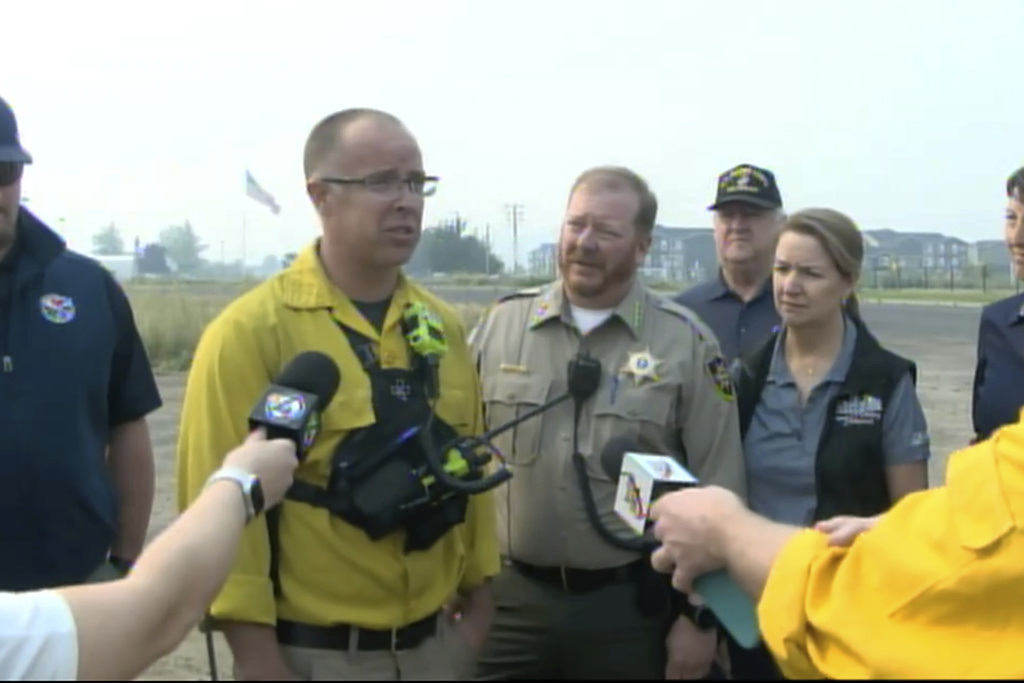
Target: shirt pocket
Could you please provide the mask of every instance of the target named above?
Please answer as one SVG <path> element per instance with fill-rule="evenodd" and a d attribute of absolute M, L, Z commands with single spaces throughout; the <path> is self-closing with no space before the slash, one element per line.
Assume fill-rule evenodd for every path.
<path fill-rule="evenodd" d="M 441 388 L 441 399 L 438 403 L 436 413 L 438 417 L 451 427 L 461 436 L 466 436 L 473 427 L 476 417 L 476 413 L 478 406 L 475 392 L 468 391 L 461 388 Z"/>
<path fill-rule="evenodd" d="M 601 464 L 601 454 L 607 442 L 616 437 L 626 437 L 637 443 L 645 452 L 668 455 L 673 453 L 663 452 L 668 445 L 672 443 L 676 425 L 672 415 L 676 404 L 677 385 L 664 383 L 631 386 L 622 381 L 613 398 L 606 390 L 600 393 L 592 413 L 593 417 L 586 457 L 588 473 L 592 479 L 610 481 Z"/>
<path fill-rule="evenodd" d="M 498 428 L 547 402 L 552 384 L 551 379 L 541 375 L 514 373 L 501 373 L 485 380 L 483 384 L 483 395 L 488 430 Z M 491 440 L 507 462 L 522 466 L 532 464 L 539 454 L 544 420 L 551 418 L 542 414 L 532 417 Z"/>
<path fill-rule="evenodd" d="M 300 478 L 320 484 L 326 484 L 333 455 L 339 444 L 353 431 L 371 425 L 374 420 L 373 408 L 369 391 L 362 388 L 350 388 L 343 393 L 339 391 L 320 416 L 320 430 L 305 461 L 299 467 Z"/>

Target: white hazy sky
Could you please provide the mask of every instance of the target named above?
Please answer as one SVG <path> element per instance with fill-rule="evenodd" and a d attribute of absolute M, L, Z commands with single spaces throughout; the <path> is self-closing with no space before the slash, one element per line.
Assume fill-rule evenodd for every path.
<path fill-rule="evenodd" d="M 15 107 L 25 145 L 36 159 L 23 181 L 30 208 L 62 230 L 74 248 L 91 250 L 91 234 L 113 220 L 127 238 L 154 239 L 162 227 L 188 218 L 217 255 L 222 243 L 228 258 L 241 256 L 243 219 L 248 227 L 247 261 L 298 248 L 319 231 L 304 191 L 300 153 L 311 125 L 331 111 L 354 106 L 383 107 L 404 119 L 421 142 L 428 171 L 443 177 L 437 196 L 428 200 L 427 224 L 458 211 L 480 226 L 490 223 L 499 254 L 512 255 L 505 204 L 524 204 L 519 254 L 555 235 L 571 180 L 588 165 L 620 162 L 644 174 L 660 197 L 659 223 L 705 226 L 717 174 L 737 162 L 756 163 L 775 170 L 788 209 L 824 204 L 849 213 L 862 227 L 941 231 L 969 239 L 999 238 L 1005 176 L 1024 162 L 1024 41 L 1024 3 L 1020 0 L 862 0 L 844 3 L 809 0 L 702 2 L 683 0 L 497 2 L 346 0 L 177 0 L 173 2 L 4 0 L 0 12 L 0 94 Z M 276 217 L 244 195 L 245 168 L 282 204 Z"/>

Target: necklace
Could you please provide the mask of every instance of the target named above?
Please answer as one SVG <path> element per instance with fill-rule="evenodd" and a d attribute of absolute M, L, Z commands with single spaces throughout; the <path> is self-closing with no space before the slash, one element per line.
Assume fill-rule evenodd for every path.
<path fill-rule="evenodd" d="M 814 376 L 820 372 L 820 368 L 816 367 L 812 365 L 804 366 L 799 366 L 799 365 L 790 369 L 795 370 L 797 374 L 801 374 L 809 376 Z"/>

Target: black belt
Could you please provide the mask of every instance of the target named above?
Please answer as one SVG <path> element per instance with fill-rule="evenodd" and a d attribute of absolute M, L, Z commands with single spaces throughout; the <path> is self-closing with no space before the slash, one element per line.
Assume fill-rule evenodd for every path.
<path fill-rule="evenodd" d="M 378 630 L 359 628 L 347 625 L 317 626 L 278 619 L 276 630 L 279 643 L 287 646 L 340 651 L 349 651 L 352 646 L 352 630 L 356 631 L 354 649 L 360 651 L 397 651 L 413 649 L 437 634 L 439 613 L 434 614 L 406 626 L 394 629 Z"/>
<path fill-rule="evenodd" d="M 515 560 L 509 560 L 510 565 L 524 576 L 559 588 L 567 593 L 582 594 L 593 592 L 614 585 L 626 583 L 635 580 L 641 561 L 614 568 L 592 570 L 563 567 L 542 567 L 525 563 Z"/>

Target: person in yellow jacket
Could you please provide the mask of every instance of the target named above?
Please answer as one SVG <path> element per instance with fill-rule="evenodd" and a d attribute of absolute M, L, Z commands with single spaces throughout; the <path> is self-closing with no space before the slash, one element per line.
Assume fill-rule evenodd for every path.
<path fill-rule="evenodd" d="M 999 429 L 989 439 L 950 455 L 945 485 L 909 495 L 876 519 L 833 519 L 809 530 L 777 524 L 754 515 L 729 491 L 714 487 L 686 489 L 663 496 L 652 508 L 656 536 L 663 545 L 651 559 L 657 570 L 673 574 L 673 584 L 680 590 L 691 592 L 693 577 L 724 567 L 756 602 L 762 638 L 787 678 L 876 679 L 932 678 L 945 679 L 1024 679 L 1024 448 L 1024 410 L 1016 423 Z"/>
<path fill-rule="evenodd" d="M 460 524 L 416 532 L 404 527 L 376 538 L 361 520 L 342 516 L 315 501 L 292 498 L 299 489 L 325 493 L 336 457 L 373 458 L 386 451 L 381 429 L 405 434 L 433 402 L 436 420 L 463 437 L 483 432 L 479 382 L 458 311 L 404 277 L 401 271 L 419 240 L 425 197 L 432 195 L 437 179 L 425 174 L 416 140 L 396 117 L 374 110 L 349 110 L 327 117 L 314 128 L 307 143 L 305 160 L 308 192 L 323 225 L 323 235 L 299 254 L 290 266 L 231 303 L 205 330 L 194 356 L 183 403 L 178 450 L 178 506 L 183 510 L 198 496 L 207 477 L 221 465 L 221 455 L 245 439 L 249 414 L 275 376 L 301 351 L 319 351 L 333 358 L 341 372 L 338 392 L 322 413 L 320 434 L 296 471 L 296 484 L 278 510 L 276 525 L 257 519 L 245 532 L 234 567 L 209 612 L 231 647 L 237 680 L 364 680 L 455 679 L 469 676 L 494 612 L 488 580 L 500 570 L 493 499 L 489 493 L 468 497 Z M 414 349 L 401 324 L 409 304 L 421 306 L 442 331 L 448 347 L 436 370 L 437 399 L 431 402 L 413 369 Z M 423 547 L 409 547 L 415 534 Z"/>

